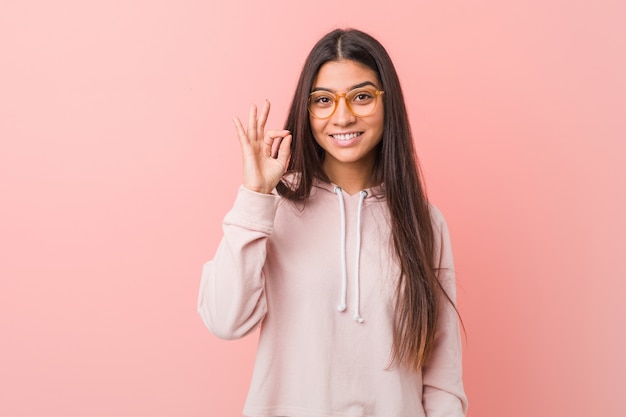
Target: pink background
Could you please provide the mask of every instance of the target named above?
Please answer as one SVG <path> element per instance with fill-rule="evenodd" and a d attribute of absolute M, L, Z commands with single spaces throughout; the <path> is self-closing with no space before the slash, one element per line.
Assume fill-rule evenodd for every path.
<path fill-rule="evenodd" d="M 355 26 L 374 34 L 387 47 L 401 75 L 430 196 L 445 213 L 451 228 L 457 264 L 460 306 L 468 334 L 464 358 L 471 417 L 624 416 L 626 275 L 624 268 L 626 193 L 626 8 L 621 0 L 577 1 L 298 1 L 227 2 L 122 0 L 0 0 L 0 416 L 240 416 L 254 355 L 255 337 L 233 342 L 220 341 L 206 331 L 195 311 L 201 264 L 211 257 L 221 233 L 221 219 L 230 206 L 241 178 L 239 150 L 230 117 L 245 116 L 250 102 L 273 101 L 270 125 L 281 127 L 302 62 L 313 43 L 332 27 Z"/>

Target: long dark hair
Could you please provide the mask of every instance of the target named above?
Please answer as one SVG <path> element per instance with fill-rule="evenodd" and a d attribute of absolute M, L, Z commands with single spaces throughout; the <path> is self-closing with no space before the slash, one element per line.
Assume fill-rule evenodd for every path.
<path fill-rule="evenodd" d="M 377 156 L 373 171 L 372 184 L 383 184 L 384 195 L 390 212 L 394 251 L 400 266 L 401 274 L 398 281 L 391 364 L 403 364 L 416 371 L 423 366 L 433 347 L 441 295 L 451 302 L 437 278 L 438 265 L 434 265 L 434 233 L 427 199 L 424 190 L 415 153 L 412 135 L 398 76 L 388 53 L 378 41 L 366 33 L 352 29 L 345 30 L 337 29 L 324 36 L 313 48 L 306 60 L 298 82 L 285 126 L 292 133 L 291 158 L 287 171 L 298 174 L 278 183 L 277 190 L 280 195 L 291 200 L 307 203 L 314 179 L 329 181 L 322 168 L 324 152 L 314 139 L 311 129 L 307 103 L 313 82 L 321 66 L 330 61 L 349 60 L 361 63 L 375 72 L 382 83 L 384 106 L 384 128 L 383 137 L 377 149 Z"/>

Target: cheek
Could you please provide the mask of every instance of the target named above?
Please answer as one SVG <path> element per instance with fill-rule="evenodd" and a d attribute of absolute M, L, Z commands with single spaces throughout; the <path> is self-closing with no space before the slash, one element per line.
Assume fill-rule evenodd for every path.
<path fill-rule="evenodd" d="M 382 111 L 380 116 L 379 123 L 379 127 L 382 137 L 382 132 L 384 131 L 385 123 L 384 111 L 383 113 Z"/>
<path fill-rule="evenodd" d="M 316 139 L 317 139 L 323 135 L 323 132 L 325 127 L 325 123 L 322 121 L 318 119 L 312 118 L 310 118 L 310 124 L 313 135 Z"/>
<path fill-rule="evenodd" d="M 379 115 L 378 113 L 375 118 L 371 121 L 370 126 L 370 127 L 381 135 L 381 137 L 384 130 L 384 115 L 382 111 Z"/>
<path fill-rule="evenodd" d="M 382 129 L 383 129 L 384 125 L 384 115 L 381 111 L 381 113 L 377 118 L 376 122 L 379 128 Z"/>

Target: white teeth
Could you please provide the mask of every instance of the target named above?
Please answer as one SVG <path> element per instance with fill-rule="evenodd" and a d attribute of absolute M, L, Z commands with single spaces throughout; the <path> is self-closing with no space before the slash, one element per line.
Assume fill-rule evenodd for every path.
<path fill-rule="evenodd" d="M 360 133 L 350 133 L 348 134 L 336 134 L 332 135 L 333 138 L 340 141 L 343 141 L 352 139 L 360 135 Z"/>

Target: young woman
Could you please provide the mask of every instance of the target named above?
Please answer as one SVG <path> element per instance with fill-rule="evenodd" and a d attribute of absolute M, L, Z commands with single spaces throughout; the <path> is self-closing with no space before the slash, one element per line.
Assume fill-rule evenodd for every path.
<path fill-rule="evenodd" d="M 455 278 L 447 226 L 440 212 L 426 198 L 420 178 L 402 92 L 394 66 L 382 45 L 370 36 L 357 30 L 332 30 L 313 47 L 302 70 L 284 130 L 265 130 L 270 107 L 267 101 L 258 115 L 253 105 L 246 126 L 234 119 L 243 154 L 244 176 L 234 205 L 223 221 L 224 235 L 213 260 L 204 265 L 198 305 L 199 312 L 208 328 L 218 337 L 229 339 L 241 338 L 260 327 L 260 336 L 253 378 L 243 414 L 256 417 L 290 416 L 295 417 L 374 417 L 465 416 L 467 405 L 462 382 L 461 341 L 455 302 Z"/>

